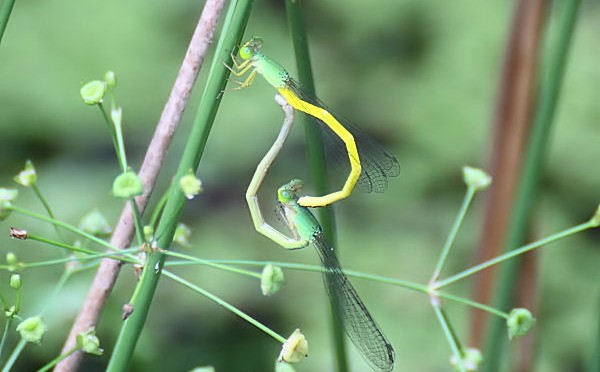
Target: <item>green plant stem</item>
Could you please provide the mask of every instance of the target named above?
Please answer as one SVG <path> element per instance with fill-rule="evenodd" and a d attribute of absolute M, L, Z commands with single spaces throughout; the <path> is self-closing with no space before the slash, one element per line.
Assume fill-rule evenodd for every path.
<path fill-rule="evenodd" d="M 69 251 L 93 255 L 101 253 L 90 249 L 79 247 L 53 240 L 43 237 L 32 234 L 27 234 L 27 240 L 37 241 L 43 243 L 47 244 L 54 247 L 62 248 Z M 113 251 L 112 255 L 114 259 L 123 260 L 123 257 L 118 257 Z M 131 263 L 131 260 L 127 261 Z"/>
<path fill-rule="evenodd" d="M 3 38 L 4 33 L 8 23 L 15 1 L 16 0 L 4 0 L 1 5 L 0 8 L 0 45 Z"/>
<path fill-rule="evenodd" d="M 104 247 L 108 248 L 114 251 L 118 250 L 109 243 L 103 240 L 85 232 L 71 225 L 56 219 L 30 211 L 26 209 L 13 205 L 9 208 L 13 211 L 25 215 L 29 217 L 49 223 L 63 228 L 100 245 Z"/>
<path fill-rule="evenodd" d="M 190 260 L 183 261 L 169 261 L 165 266 L 178 266 L 196 264 L 226 264 L 225 268 L 212 265 L 209 266 L 235 272 L 229 265 L 238 265 L 263 266 L 270 264 L 283 268 L 294 270 L 298 270 L 323 273 L 327 270 L 322 266 L 270 261 L 225 260 L 209 260 L 199 259 L 191 256 L 185 257 L 181 256 Z M 350 277 L 359 278 L 392 285 L 408 289 L 425 294 L 429 294 L 431 290 L 428 286 L 403 280 L 386 277 L 352 270 L 344 270 L 345 274 Z M 434 290 L 437 296 L 485 311 L 505 319 L 508 318 L 508 314 L 498 310 L 490 306 L 476 302 L 466 298 L 454 295 L 442 291 Z M 250 272 L 246 274 L 243 270 L 240 274 L 248 275 L 256 273 Z M 172 255 L 172 252 L 168 252 L 167 255 Z"/>
<path fill-rule="evenodd" d="M 461 226 L 467 211 L 476 192 L 476 188 L 472 186 L 469 186 L 466 193 L 461 206 L 458 214 L 456 218 L 446 241 L 442 250 L 440 257 L 433 274 L 430 282 L 433 283 L 437 281 L 447 261 L 448 256 L 452 246 L 456 239 L 457 234 L 460 227 Z"/>
<path fill-rule="evenodd" d="M 32 188 L 34 192 L 44 207 L 49 217 L 55 219 L 55 217 L 49 205 L 46 200 L 43 196 L 40 190 L 37 185 L 38 184 L 34 184 L 33 183 Z M 66 241 L 62 235 L 62 234 L 58 226 L 54 225 L 53 225 L 57 234 L 58 238 L 62 241 Z"/>
<path fill-rule="evenodd" d="M 553 35 L 550 31 L 546 40 L 551 40 L 556 36 L 556 42 L 547 42 L 545 46 L 542 73 L 537 106 L 534 115 L 532 130 L 524 161 L 521 181 L 518 186 L 514 209 L 505 244 L 507 249 L 521 245 L 527 237 L 531 218 L 539 191 L 540 175 L 544 165 L 544 160 L 553 122 L 554 114 L 556 110 L 573 30 L 576 22 L 580 0 L 554 2 L 553 12 L 556 16 L 556 31 Z M 484 354 L 487 356 L 486 371 L 496 371 L 502 356 L 503 347 L 506 342 L 505 331 L 505 324 L 497 320 L 492 320 L 489 325 L 489 332 L 486 338 Z M 512 307 L 514 289 L 520 265 L 520 260 L 508 264 L 500 270 L 500 276 L 499 285 L 493 302 L 495 307 L 505 309 Z"/>
<path fill-rule="evenodd" d="M 229 60 L 231 53 L 241 40 L 250 12 L 252 0 L 236 0 L 229 2 L 229 7 L 208 76 L 208 80 L 186 145 L 176 174 L 173 179 L 178 179 L 185 175 L 191 169 L 196 170 L 200 161 L 215 116 L 229 75 L 229 70 L 224 67 L 223 62 Z M 109 371 L 122 371 L 127 369 L 145 322 L 160 275 L 164 261 L 164 255 L 157 251 L 148 254 L 144 269 L 139 283 L 135 300 L 132 304 L 135 310 L 124 322 L 107 369 Z M 170 187 L 169 197 L 157 227 L 155 237 L 157 246 L 163 249 L 170 247 L 180 214 L 186 199 L 178 186 L 174 184 Z"/>
<path fill-rule="evenodd" d="M 206 297 L 230 311 L 274 338 L 281 343 L 285 342 L 286 339 L 269 328 L 237 308 L 215 295 L 177 276 L 166 270 L 162 271 L 164 275 Z"/>
<path fill-rule="evenodd" d="M 503 262 L 529 251 L 543 246 L 553 242 L 594 227 L 594 224 L 590 221 L 588 221 L 545 238 L 506 253 L 483 263 L 477 265 L 436 283 L 433 289 L 438 289 L 447 286 L 496 264 Z"/>
<path fill-rule="evenodd" d="M 111 119 L 110 123 L 114 126 L 114 132 L 116 140 L 116 146 L 115 150 L 123 171 L 124 173 L 128 168 L 128 164 L 127 159 L 123 137 L 122 128 L 122 118 L 118 121 L 113 121 L 113 113 L 118 109 L 115 104 L 114 100 L 114 96 L 111 95 L 112 99 L 111 108 L 111 113 L 110 117 Z"/>
<path fill-rule="evenodd" d="M 45 365 L 36 372 L 44 372 L 49 370 L 57 364 L 62 360 L 71 355 L 78 350 L 77 346 L 69 351 L 60 355 Z"/>
<path fill-rule="evenodd" d="M 138 206 L 136 201 L 135 198 L 131 198 L 130 202 L 133 212 L 134 223 L 136 227 L 135 228 L 135 232 L 137 241 L 140 246 L 143 244 L 145 240 L 143 230 L 143 225 L 141 213 Z"/>
<path fill-rule="evenodd" d="M 3 363 L 3 353 L 5 349 L 8 339 L 9 330 L 12 328 L 12 324 L 14 320 L 15 319 L 11 316 L 12 317 L 7 318 L 4 328 L 1 341 L 0 342 L 0 365 L 4 364 Z"/>
<path fill-rule="evenodd" d="M 123 256 L 132 254 L 139 252 L 139 248 L 129 248 L 131 249 L 121 250 L 117 252 L 109 252 L 89 254 L 79 257 L 72 256 L 59 259 L 36 262 L 26 263 L 20 264 L 19 269 L 25 269 L 62 264 L 77 261 L 87 261 L 106 257 L 127 262 L 140 264 L 139 260 L 135 260 L 135 257 L 130 256 L 126 257 Z M 0 265 L 0 270 L 4 270 L 8 269 L 9 265 Z"/>
<path fill-rule="evenodd" d="M 262 274 L 258 273 L 252 271 L 240 269 L 231 266 L 218 263 L 188 255 L 176 252 L 170 251 L 164 251 L 165 255 L 184 259 L 201 264 L 207 266 L 219 269 L 226 271 L 240 274 L 253 277 L 261 280 Z"/>
<path fill-rule="evenodd" d="M 301 10 L 301 0 L 285 0 L 287 18 L 294 47 L 298 72 L 298 80 L 305 91 L 316 97 L 314 81 L 310 59 L 306 32 Z M 326 194 L 328 190 L 326 162 L 322 138 L 318 127 L 306 122 L 309 120 L 305 114 L 301 114 L 300 118 L 304 121 L 305 135 L 312 182 L 316 193 L 320 195 Z M 330 313 L 334 346 L 336 353 L 336 359 L 338 371 L 347 371 L 348 367 L 346 346 L 342 321 L 339 317 L 340 312 L 332 302 Z M 332 207 L 325 207 L 318 210 L 318 217 L 325 236 L 332 246 L 336 246 L 335 219 Z"/>
<path fill-rule="evenodd" d="M 439 301 L 435 300 L 432 300 L 432 306 L 438 320 L 440 324 L 457 362 L 457 368 L 462 372 L 466 372 L 463 361 L 463 350 L 460 344 L 459 340 L 454 331 L 443 309 L 439 304 Z"/>
<path fill-rule="evenodd" d="M 126 163 L 125 163 L 123 158 L 120 153 L 119 149 L 119 145 L 115 128 L 110 117 L 107 113 L 102 103 L 98 103 L 97 107 L 98 106 L 101 112 L 106 125 L 110 135 L 117 158 L 119 161 L 120 167 L 122 172 L 125 172 L 127 169 Z"/>
<path fill-rule="evenodd" d="M 13 351 L 6 363 L 2 369 L 2 372 L 10 372 L 16 360 L 24 348 L 27 342 L 22 339 L 21 339 Z"/>

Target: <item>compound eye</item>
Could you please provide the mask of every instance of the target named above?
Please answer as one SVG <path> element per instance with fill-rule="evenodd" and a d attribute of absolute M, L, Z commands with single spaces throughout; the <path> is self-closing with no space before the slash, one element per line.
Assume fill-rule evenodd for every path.
<path fill-rule="evenodd" d="M 252 57 L 252 50 L 249 46 L 245 46 L 240 49 L 239 54 L 242 59 L 246 60 Z"/>

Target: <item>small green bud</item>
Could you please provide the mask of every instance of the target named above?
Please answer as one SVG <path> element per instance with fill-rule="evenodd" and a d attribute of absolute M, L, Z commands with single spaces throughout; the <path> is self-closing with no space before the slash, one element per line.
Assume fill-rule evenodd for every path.
<path fill-rule="evenodd" d="M 20 334 L 22 339 L 27 342 L 36 343 L 40 343 L 44 334 L 46 333 L 47 329 L 46 325 L 40 317 L 36 316 L 37 317 L 31 317 L 24 320 L 17 326 L 17 330 Z"/>
<path fill-rule="evenodd" d="M 6 262 L 8 267 L 7 268 L 9 272 L 14 272 L 18 270 L 20 265 L 21 265 L 18 260 L 16 254 L 12 252 L 8 252 L 6 255 Z"/>
<path fill-rule="evenodd" d="M 117 83 L 116 74 L 113 72 L 115 71 L 107 71 L 104 76 L 104 80 L 108 87 L 115 87 Z"/>
<path fill-rule="evenodd" d="M 530 311 L 524 308 L 516 308 L 511 311 L 507 320 L 507 323 L 509 339 L 511 339 L 516 336 L 521 336 L 527 333 L 532 326 L 535 322 L 535 319 L 532 315 Z"/>
<path fill-rule="evenodd" d="M 19 290 L 21 287 L 21 276 L 18 274 L 12 274 L 10 278 L 10 287 L 16 290 Z"/>
<path fill-rule="evenodd" d="M 143 185 L 141 180 L 135 172 L 131 171 L 127 171 L 116 177 L 113 183 L 112 193 L 116 197 L 129 199 L 128 198 L 143 194 Z"/>
<path fill-rule="evenodd" d="M 35 170 L 33 165 L 31 161 L 27 159 L 24 169 L 14 178 L 15 182 L 16 182 L 25 187 L 28 187 L 36 184 L 37 178 Z"/>
<path fill-rule="evenodd" d="M 478 192 L 487 188 L 491 185 L 492 179 L 487 173 L 480 169 L 467 166 L 463 166 L 463 178 L 465 183 L 470 187 L 474 187 Z"/>
<path fill-rule="evenodd" d="M 95 209 L 85 215 L 84 215 L 79 224 L 79 228 L 88 233 L 97 237 L 105 237 L 109 235 L 112 231 L 112 229 L 105 218 L 98 210 Z"/>
<path fill-rule="evenodd" d="M 87 83 L 80 89 L 80 93 L 83 100 L 85 104 L 90 105 L 95 105 L 101 103 L 105 94 L 106 90 L 106 83 L 98 80 L 94 80 Z"/>
<path fill-rule="evenodd" d="M 18 195 L 18 190 L 12 189 L 0 188 L 0 221 L 4 220 L 10 215 L 11 211 L 12 203 Z"/>
<path fill-rule="evenodd" d="M 189 173 L 179 179 L 179 185 L 186 198 L 190 200 L 203 191 L 202 186 L 202 182 L 194 175 L 191 170 Z"/>
<path fill-rule="evenodd" d="M 11 306 L 7 309 L 5 309 L 5 316 L 8 318 L 12 318 L 17 315 L 17 310 L 15 306 Z"/>
<path fill-rule="evenodd" d="M 189 244 L 189 239 L 191 235 L 191 229 L 186 225 L 182 223 L 178 223 L 174 234 L 173 241 L 174 241 L 184 246 Z"/>
<path fill-rule="evenodd" d="M 261 277 L 261 291 L 264 296 L 270 296 L 278 292 L 281 287 L 285 282 L 283 270 L 279 267 L 271 264 L 267 264 L 263 269 Z"/>
<path fill-rule="evenodd" d="M 91 328 L 84 332 L 79 333 L 76 337 L 76 344 L 79 349 L 86 353 L 94 355 L 102 355 L 104 350 L 100 348 L 100 343 L 95 333 L 95 328 L 91 326 Z"/>
<path fill-rule="evenodd" d="M 143 232 L 145 241 L 148 242 L 152 241 L 154 236 L 154 227 L 150 225 L 145 225 L 143 228 Z"/>
<path fill-rule="evenodd" d="M 592 218 L 590 222 L 591 222 L 594 227 L 596 227 L 600 226 L 600 205 L 599 205 L 596 211 L 596 212 Z"/>
<path fill-rule="evenodd" d="M 470 372 L 474 372 L 478 371 L 484 359 L 480 350 L 475 348 L 467 348 L 463 350 L 462 360 L 462 364 L 465 371 Z M 458 372 L 460 369 L 457 360 L 453 355 L 450 360 L 451 365 L 455 367 Z"/>
<path fill-rule="evenodd" d="M 14 265 L 18 264 L 18 259 L 15 253 L 13 252 L 8 252 L 6 255 L 6 260 L 7 264 L 11 266 Z"/>
<path fill-rule="evenodd" d="M 296 329 L 288 339 L 283 343 L 282 350 L 277 360 L 289 363 L 295 363 L 299 362 L 308 356 L 308 342 L 306 338 L 299 329 Z"/>

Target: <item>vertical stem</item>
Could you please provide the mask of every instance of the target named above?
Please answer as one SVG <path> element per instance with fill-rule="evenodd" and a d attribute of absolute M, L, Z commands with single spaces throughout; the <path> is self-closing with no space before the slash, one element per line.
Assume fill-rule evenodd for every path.
<path fill-rule="evenodd" d="M 215 52 L 205 89 L 175 177 L 176 180 L 188 173 L 190 169 L 196 170 L 200 161 L 214 119 L 216 115 L 229 74 L 229 70 L 224 67 L 223 62 L 228 61 L 231 53 L 242 37 L 250 12 L 252 0 L 231 1 L 229 8 Z M 112 356 L 107 371 L 121 371 L 126 370 L 133 355 L 134 350 L 143 328 L 161 273 L 165 255 L 157 251 L 148 254 L 140 281 L 138 285 L 137 295 L 132 303 L 134 311 L 124 323 L 120 333 Z M 155 243 L 159 248 L 166 249 L 170 247 L 175 229 L 186 198 L 176 184 L 171 186 L 168 199 L 161 219 L 156 230 Z"/>
<path fill-rule="evenodd" d="M 511 225 L 507 238 L 506 245 L 509 249 L 520 245 L 525 240 L 534 206 L 537 200 L 536 196 L 539 188 L 539 182 L 547 145 L 559 96 L 570 44 L 579 6 L 580 0 L 556 2 L 554 10 L 557 17 L 556 32 L 555 41 L 547 43 L 542 73 L 541 86 L 537 108 L 535 113 L 532 132 L 526 155 L 523 172 L 523 176 L 519 185 L 515 208 L 511 221 Z M 500 309 L 507 309 L 513 305 L 512 299 L 519 262 L 509 262 L 501 272 L 500 286 L 493 305 Z M 488 361 L 487 365 L 497 365 L 500 359 L 500 352 L 505 342 L 505 331 L 503 322 L 496 320 L 492 322 L 486 345 Z"/>
<path fill-rule="evenodd" d="M 139 171 L 139 175 L 144 185 L 144 194 L 135 198 L 141 214 L 143 213 L 150 197 L 175 132 L 181 120 L 183 112 L 186 107 L 199 70 L 202 65 L 215 29 L 220 18 L 226 0 L 207 0 L 189 45 L 172 89 L 161 115 Z M 77 334 L 88 329 L 92 326 L 96 325 L 101 312 L 120 271 L 121 262 L 113 259 L 104 259 L 101 263 L 87 296 L 63 346 L 63 354 L 73 348 Z M 133 216 L 133 211 L 129 204 L 126 204 L 116 225 L 110 242 L 112 246 L 122 249 L 130 245 L 134 231 Z M 77 369 L 83 354 L 78 351 L 55 366 L 55 372 L 73 371 Z"/>
<path fill-rule="evenodd" d="M 286 12 L 295 52 L 299 79 L 302 87 L 306 92 L 315 96 L 315 88 L 311 65 L 307 40 L 307 36 L 302 17 L 300 0 L 286 0 Z M 304 114 L 298 115 L 305 123 L 304 127 L 312 179 L 316 193 L 322 195 L 328 193 L 326 161 L 322 138 L 318 126 L 306 122 L 310 119 Z M 331 312 L 333 339 L 336 352 L 336 359 L 338 371 L 348 371 L 346 346 L 342 321 L 338 316 L 339 312 L 334 303 L 331 303 Z M 328 241 L 332 246 L 336 246 L 335 225 L 335 219 L 332 206 L 319 208 L 318 213 L 321 226 Z"/>

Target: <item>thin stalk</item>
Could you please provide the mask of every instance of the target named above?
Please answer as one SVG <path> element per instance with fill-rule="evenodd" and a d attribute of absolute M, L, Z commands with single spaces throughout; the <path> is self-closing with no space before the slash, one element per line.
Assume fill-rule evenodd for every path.
<path fill-rule="evenodd" d="M 310 59 L 306 31 L 301 11 L 301 0 L 285 0 L 286 14 L 295 51 L 299 82 L 306 92 L 316 96 L 314 81 Z M 328 192 L 326 162 L 322 138 L 318 127 L 305 122 L 308 120 L 305 114 L 299 115 L 304 122 L 306 143 L 311 173 L 311 177 L 316 193 L 322 195 Z M 331 309 L 331 323 L 338 371 L 348 371 L 347 354 L 342 321 L 338 316 L 339 312 L 332 302 Z M 335 219 L 332 206 L 318 209 L 318 217 L 325 236 L 332 246 L 336 246 Z"/>
<path fill-rule="evenodd" d="M 20 355 L 27 343 L 25 340 L 21 339 L 15 348 L 5 364 L 2 369 L 2 372 L 10 372 L 19 355 Z"/>
<path fill-rule="evenodd" d="M 120 154 L 116 131 L 114 126 L 102 103 L 98 103 L 98 106 L 101 112 L 112 142 L 118 160 L 120 165 L 121 171 L 124 172 L 128 169 L 123 158 Z"/>
<path fill-rule="evenodd" d="M 12 330 L 12 326 L 14 319 L 14 317 L 10 317 L 6 320 L 3 332 L 1 341 L 0 342 L 0 365 L 4 364 L 3 363 L 3 353 L 5 349 L 8 339 L 8 335 L 11 328 Z"/>
<path fill-rule="evenodd" d="M 464 198 L 458 214 L 456 218 L 446 241 L 442 250 L 440 257 L 433 274 L 430 282 L 433 283 L 438 279 L 447 261 L 448 256 L 451 248 L 456 238 L 459 229 L 464 219 L 465 215 L 472 200 L 476 192 L 476 188 L 470 185 Z"/>
<path fill-rule="evenodd" d="M 251 10 L 252 0 L 231 1 L 228 10 L 209 73 L 207 83 L 180 163 L 174 179 L 178 179 L 185 175 L 191 169 L 196 170 L 200 161 L 215 116 L 229 75 L 229 70 L 224 67 L 223 62 L 229 60 L 231 53 L 241 40 Z M 135 310 L 124 322 L 107 369 L 109 371 L 121 371 L 126 370 L 133 355 L 134 350 L 143 328 L 161 272 L 164 261 L 164 255 L 158 251 L 149 254 L 138 287 L 136 299 L 132 304 Z M 170 247 L 177 223 L 186 199 L 179 187 L 171 185 L 169 197 L 156 230 L 156 245 L 163 249 Z"/>
<path fill-rule="evenodd" d="M 75 347 L 69 351 L 60 355 L 45 365 L 36 372 L 44 372 L 49 370 L 61 361 L 71 355 L 79 349 Z"/>
<path fill-rule="evenodd" d="M 51 208 L 46 200 L 43 196 L 38 186 L 34 183 L 31 187 L 38 198 L 44 207 L 49 217 L 53 218 L 54 219 L 55 217 L 53 213 Z M 53 225 L 57 234 L 58 238 L 62 241 L 66 241 L 65 240 L 59 228 L 55 225 Z"/>
<path fill-rule="evenodd" d="M 219 269 L 226 271 L 240 274 L 256 278 L 261 279 L 262 275 L 258 273 L 252 271 L 240 269 L 231 266 L 218 263 L 184 254 L 176 252 L 170 251 L 164 251 L 165 255 L 184 259 L 207 266 Z"/>
<path fill-rule="evenodd" d="M 509 252 L 463 271 L 448 278 L 440 281 L 434 286 L 434 289 L 442 288 L 458 281 L 483 270 L 489 267 L 508 260 L 524 253 L 543 246 L 555 241 L 583 231 L 595 227 L 594 221 L 589 221 L 573 227 L 557 233 Z"/>
<path fill-rule="evenodd" d="M 553 12 L 556 16 L 556 29 L 555 42 L 546 44 L 539 97 L 534 117 L 531 135 L 526 152 L 521 179 L 517 193 L 515 206 L 507 236 L 506 245 L 509 249 L 523 244 L 529 230 L 529 225 L 539 191 L 540 175 L 544 167 L 546 152 L 555 113 L 559 99 L 567 58 L 578 11 L 580 0 L 554 2 Z M 515 261 L 501 270 L 500 275 L 499 287 L 494 300 L 494 306 L 500 309 L 506 309 L 511 307 L 515 283 L 518 276 L 519 261 Z M 503 347 L 506 342 L 504 322 L 492 320 L 490 324 L 490 331 L 486 340 L 486 347 L 487 365 L 493 366 L 499 364 Z"/>
<path fill-rule="evenodd" d="M 166 270 L 162 272 L 164 275 L 181 284 L 208 298 L 223 307 L 235 314 L 249 323 L 253 325 L 277 340 L 282 343 L 285 342 L 286 339 L 258 321 L 217 296 L 175 275 Z"/>
<path fill-rule="evenodd" d="M 125 258 L 124 255 L 132 254 L 139 251 L 139 248 L 132 248 L 125 250 L 121 250 L 117 252 L 107 252 L 101 253 L 89 254 L 85 256 L 78 257 L 72 256 L 59 259 L 44 261 L 27 263 L 23 263 L 19 265 L 19 269 L 28 269 L 38 267 L 48 266 L 62 264 L 77 261 L 85 261 L 108 257 L 116 260 L 120 260 L 133 263 L 140 263 L 139 260 L 134 260 L 134 257 Z M 8 265 L 0 265 L 0 270 L 8 269 Z"/>
<path fill-rule="evenodd" d="M 85 232 L 71 225 L 59 220 L 43 215 L 42 215 L 14 205 L 10 206 L 10 208 L 13 211 L 39 220 L 47 222 L 56 226 L 61 227 L 89 240 L 94 242 L 109 249 L 116 250 L 111 244 L 103 240 Z"/>
<path fill-rule="evenodd" d="M 436 300 L 432 300 L 432 306 L 435 314 L 442 328 L 444 334 L 455 358 L 457 363 L 456 365 L 458 369 L 462 372 L 466 372 L 463 361 L 463 350 L 460 344 L 459 340 L 454 331 L 443 309 Z"/>

